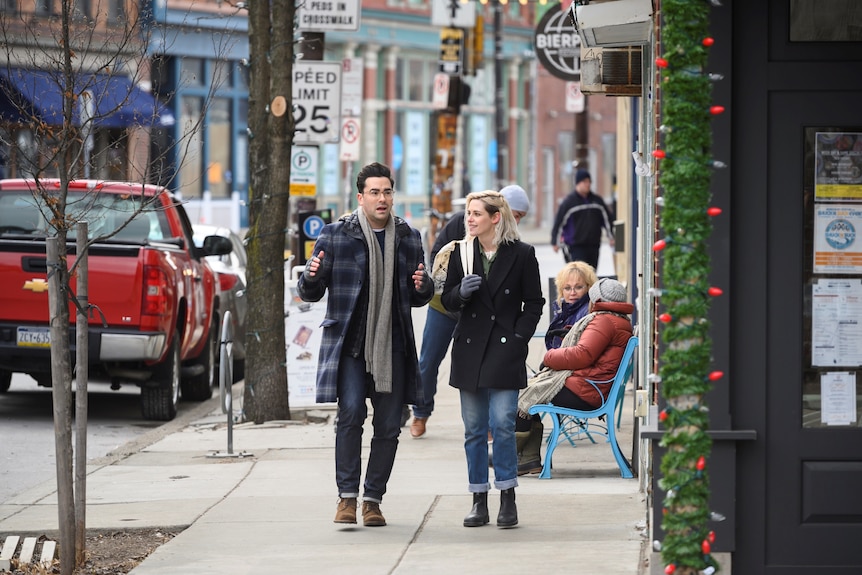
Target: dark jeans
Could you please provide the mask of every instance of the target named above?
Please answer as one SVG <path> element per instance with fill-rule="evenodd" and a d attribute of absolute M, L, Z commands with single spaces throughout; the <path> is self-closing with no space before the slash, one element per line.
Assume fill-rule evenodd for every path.
<path fill-rule="evenodd" d="M 418 399 L 413 409 L 414 417 L 428 418 L 432 413 L 434 408 L 434 399 L 437 389 L 439 367 L 445 356 L 457 324 L 457 320 L 429 306 L 427 312 L 419 360 L 419 366 L 423 392 L 423 399 Z"/>
<path fill-rule="evenodd" d="M 366 374 L 365 360 L 347 355 L 341 355 L 338 377 L 338 417 L 336 427 L 335 461 L 336 465 L 336 482 L 340 497 L 358 497 L 361 469 L 361 452 L 363 425 L 367 416 L 367 403 L 366 398 L 370 398 L 373 411 L 372 422 L 373 432 L 364 485 L 364 499 L 381 503 L 392 470 L 397 449 L 402 407 L 404 402 L 405 370 L 405 357 L 403 353 L 394 353 L 392 365 L 393 378 L 392 393 L 378 393 L 374 388 L 374 383 L 370 375 Z"/>
<path fill-rule="evenodd" d="M 564 252 L 564 256 L 567 263 L 574 261 L 582 261 L 588 263 L 595 269 L 597 269 L 600 249 L 600 245 L 568 245 Z"/>

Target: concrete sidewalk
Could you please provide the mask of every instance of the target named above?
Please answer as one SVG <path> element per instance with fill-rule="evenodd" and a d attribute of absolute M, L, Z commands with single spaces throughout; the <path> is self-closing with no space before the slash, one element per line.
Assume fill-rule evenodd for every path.
<path fill-rule="evenodd" d="M 622 480 L 608 444 L 582 441 L 574 448 L 562 445 L 555 453 L 553 480 L 522 476 L 516 492 L 520 523 L 515 529 L 501 530 L 494 525 L 499 503 L 498 491 L 490 492 L 491 524 L 480 528 L 464 528 L 461 522 L 471 506 L 463 447 L 463 430 L 456 391 L 441 382 L 426 437 L 415 441 L 404 427 L 389 488 L 381 508 L 389 524 L 379 529 L 332 524 L 335 507 L 333 410 L 312 410 L 307 420 L 233 426 L 233 452 L 251 455 L 243 458 L 212 458 L 209 454 L 227 451 L 226 419 L 214 399 L 202 406 L 198 420 L 141 448 L 124 448 L 115 459 L 91 467 L 88 479 L 87 528 L 126 530 L 153 526 L 184 530 L 133 570 L 133 575 L 182 575 L 287 573 L 362 574 L 470 572 L 503 574 L 530 571 L 633 575 L 647 572 L 646 510 L 638 479 Z M 53 481 L 27 491 L 0 505 L 0 536 L 47 533 L 57 528 L 56 492 Z M 620 438 L 624 455 L 631 456 L 633 401 L 629 390 Z M 532 340 L 530 361 L 538 365 L 543 347 L 540 337 Z M 365 457 L 371 436 L 369 418 L 363 441 Z M 448 381 L 448 356 L 441 368 L 441 381 Z M 413 313 L 415 322 L 424 322 L 424 308 Z M 234 395 L 241 398 L 241 384 L 236 384 Z"/>

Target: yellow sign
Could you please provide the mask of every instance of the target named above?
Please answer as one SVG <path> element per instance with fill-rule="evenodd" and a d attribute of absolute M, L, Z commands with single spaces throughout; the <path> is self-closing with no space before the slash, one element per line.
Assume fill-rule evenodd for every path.
<path fill-rule="evenodd" d="M 439 63 L 440 67 L 440 71 L 449 74 L 460 74 L 462 70 L 462 55 L 464 40 L 464 31 L 456 28 L 443 28 L 441 31 L 441 39 Z"/>
<path fill-rule="evenodd" d="M 316 184 L 312 183 L 291 183 L 290 185 L 289 192 L 290 196 L 309 196 L 314 197 L 316 194 Z"/>

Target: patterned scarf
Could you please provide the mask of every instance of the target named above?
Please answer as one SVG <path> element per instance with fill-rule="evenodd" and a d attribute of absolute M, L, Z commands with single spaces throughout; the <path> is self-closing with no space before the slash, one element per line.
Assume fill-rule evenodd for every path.
<path fill-rule="evenodd" d="M 369 258 L 368 273 L 369 280 L 368 289 L 368 311 L 366 319 L 364 355 L 366 364 L 366 372 L 372 375 L 375 383 L 375 391 L 382 393 L 392 393 L 392 317 L 395 261 L 395 230 L 394 217 L 390 215 L 385 228 L 384 249 L 382 254 L 377 238 L 361 208 L 357 208 L 356 212 L 368 249 Z"/>

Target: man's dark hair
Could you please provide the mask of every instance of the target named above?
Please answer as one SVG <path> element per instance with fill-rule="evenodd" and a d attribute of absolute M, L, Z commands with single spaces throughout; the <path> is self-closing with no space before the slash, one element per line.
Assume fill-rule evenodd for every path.
<path fill-rule="evenodd" d="M 389 167 L 376 161 L 362 168 L 358 174 L 356 182 L 358 192 L 363 194 L 366 180 L 370 177 L 385 177 L 390 180 L 390 184 L 394 189 L 394 181 Z"/>

